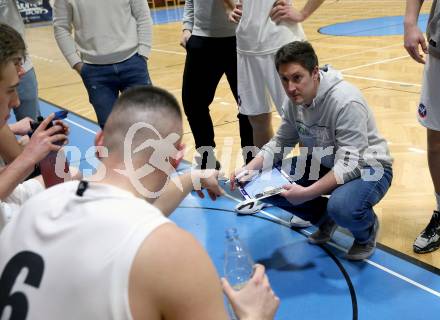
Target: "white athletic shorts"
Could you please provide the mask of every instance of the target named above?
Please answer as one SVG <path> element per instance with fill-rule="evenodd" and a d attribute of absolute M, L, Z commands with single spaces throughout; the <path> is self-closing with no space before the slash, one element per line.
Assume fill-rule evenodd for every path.
<path fill-rule="evenodd" d="M 7 222 L 11 219 L 13 215 L 19 211 L 22 204 L 34 195 L 44 190 L 44 186 L 36 179 L 30 179 L 17 186 L 10 196 L 7 197 L 4 201 L 0 201 L 0 230 L 4 227 Z"/>
<path fill-rule="evenodd" d="M 264 55 L 249 55 L 237 53 L 237 65 L 238 97 L 239 109 L 240 113 L 247 115 L 259 115 L 271 112 L 271 98 L 279 114 L 282 115 L 282 106 L 286 95 L 278 75 L 274 61 L 275 53 Z"/>
<path fill-rule="evenodd" d="M 420 103 L 418 107 L 418 120 L 422 125 L 431 130 L 440 131 L 440 60 L 430 55 L 426 55 L 426 62 L 424 70 L 422 91 L 421 92 Z"/>

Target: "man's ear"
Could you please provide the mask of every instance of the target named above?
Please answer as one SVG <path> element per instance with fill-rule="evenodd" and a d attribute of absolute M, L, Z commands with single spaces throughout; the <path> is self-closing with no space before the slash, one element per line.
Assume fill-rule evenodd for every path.
<path fill-rule="evenodd" d="M 319 67 L 317 66 L 313 69 L 312 74 L 312 76 L 313 80 L 318 80 L 319 78 Z"/>
<path fill-rule="evenodd" d="M 103 146 L 104 144 L 104 134 L 102 130 L 101 130 L 96 134 L 95 139 L 95 145 L 96 147 Z"/>
<path fill-rule="evenodd" d="M 100 154 L 100 149 L 101 151 L 104 146 L 104 134 L 102 130 L 101 130 L 96 134 L 95 139 L 95 143 L 96 151 L 95 156 L 99 159 L 109 156 L 107 155 Z"/>

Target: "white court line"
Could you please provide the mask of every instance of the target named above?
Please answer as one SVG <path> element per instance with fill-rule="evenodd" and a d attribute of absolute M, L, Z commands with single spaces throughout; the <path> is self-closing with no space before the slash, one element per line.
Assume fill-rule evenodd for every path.
<path fill-rule="evenodd" d="M 172 51 L 168 50 L 156 49 L 152 49 L 152 51 L 160 52 L 165 53 L 173 54 L 182 55 L 186 55 L 186 53 L 182 52 Z"/>
<path fill-rule="evenodd" d="M 418 148 L 413 147 L 409 147 L 408 150 L 415 153 L 422 154 L 426 154 L 427 152 L 426 150 Z"/>
<path fill-rule="evenodd" d="M 93 134 L 94 134 L 98 133 L 78 123 L 67 118 L 63 120 L 77 126 L 78 127 Z"/>
<path fill-rule="evenodd" d="M 374 81 L 387 83 L 403 85 L 408 86 L 414 86 L 421 87 L 421 84 L 417 84 L 404 82 L 388 80 L 375 78 L 359 76 L 344 74 L 343 73 L 344 77 L 345 77 L 358 79 Z"/>
<path fill-rule="evenodd" d="M 417 282 L 394 271 L 372 261 L 367 259 L 363 260 L 371 265 L 400 279 L 416 287 L 434 295 L 440 298 L 440 292 L 436 291 Z M 261 209 L 260 213 L 276 221 L 285 226 L 290 227 L 291 225 L 290 223 L 271 214 Z M 81 125 L 71 120 L 67 119 L 65 120 L 91 133 L 96 134 L 96 132 Z M 330 242 L 328 244 L 342 251 L 346 252 L 346 250 L 340 246 L 334 243 Z M 227 194 L 223 195 L 228 198 L 237 202 L 241 202 L 239 200 Z M 303 229 L 303 233 L 309 234 L 311 233 Z"/>
<path fill-rule="evenodd" d="M 344 77 L 346 77 L 367 80 L 381 82 L 395 84 L 421 87 L 421 84 L 417 84 L 395 81 L 375 78 L 350 75 L 344 74 Z M 405 58 L 410 56 L 406 55 L 400 57 L 388 59 L 372 63 L 356 66 L 340 70 L 341 72 L 358 69 L 364 67 L 373 65 L 380 64 Z M 401 44 L 392 45 L 378 48 L 374 48 L 361 52 L 363 53 L 369 51 L 375 51 L 389 48 L 394 47 L 401 46 Z M 186 53 L 157 49 L 152 49 L 152 51 L 162 52 L 167 53 L 181 55 L 186 55 Z M 353 53 L 354 54 L 349 54 L 322 60 L 323 61 L 327 61 L 333 59 L 343 58 L 358 55 L 362 53 Z M 174 92 L 178 92 L 181 90 L 175 90 Z"/>
<path fill-rule="evenodd" d="M 368 259 L 366 259 L 362 260 L 373 266 L 408 283 L 413 285 L 418 288 L 423 290 L 436 296 L 440 298 L 440 292 L 434 290 L 415 281 L 392 270 Z M 336 248 L 341 251 L 346 252 L 347 252 L 347 250 L 337 244 L 332 242 L 328 242 L 328 244 Z M 302 229 L 302 233 L 306 233 L 308 235 L 312 234 L 310 232 Z"/>
<path fill-rule="evenodd" d="M 338 56 L 330 57 L 332 58 L 321 59 L 320 62 L 327 61 L 331 61 L 335 59 L 345 58 L 347 57 L 359 55 L 363 54 L 366 52 L 377 51 L 394 47 L 401 47 L 402 45 L 400 42 L 399 44 L 389 45 L 390 46 L 372 48 L 359 52 L 348 54 Z"/>
<path fill-rule="evenodd" d="M 416 287 L 434 295 L 440 298 L 440 292 L 434 290 L 421 284 L 398 273 L 385 267 L 370 260 L 366 259 L 364 261 L 371 265 L 400 279 Z M 357 66 L 349 68 L 343 69 L 340 71 L 346 71 L 353 70 L 365 67 L 384 63 L 398 60 L 409 57 L 409 54 L 404 56 L 379 61 L 372 63 Z M 355 76 L 345 75 L 347 77 L 358 78 L 368 80 L 379 81 L 391 83 L 408 85 L 421 86 L 419 85 L 393 81 L 362 77 Z M 289 223 L 269 213 L 262 210 L 260 212 L 269 217 L 286 226 L 290 226 Z M 66 121 L 75 125 L 93 134 L 96 134 L 96 132 L 77 123 L 71 120 L 66 119 Z M 154 49 L 152 50 L 155 51 L 183 55 L 186 53 Z M 328 243 L 340 250 L 345 251 L 343 248 L 333 243 Z M 230 196 L 227 197 L 239 202 L 238 200 Z"/>
<path fill-rule="evenodd" d="M 440 292 L 436 291 L 417 282 L 390 269 L 368 259 L 362 260 L 373 266 L 412 285 L 429 293 L 440 298 Z M 290 227 L 291 224 L 282 219 L 279 218 L 263 210 L 259 212 L 266 216 L 271 218 L 285 226 Z M 328 244 L 343 252 L 347 252 L 347 250 L 337 244 L 332 242 L 328 242 Z M 224 196 L 237 202 L 241 202 L 239 200 L 229 195 L 225 194 Z M 301 233 L 308 235 L 312 233 L 306 230 L 302 230 Z"/>
<path fill-rule="evenodd" d="M 405 55 L 399 57 L 387 59 L 371 63 L 366 64 L 353 67 L 342 69 L 340 70 L 341 72 L 346 71 L 353 70 L 365 67 L 374 65 L 381 64 L 388 62 L 394 61 L 402 59 L 409 57 L 409 55 Z"/>
<path fill-rule="evenodd" d="M 419 288 L 440 298 L 440 292 L 436 291 L 417 282 L 394 271 L 387 268 L 370 260 L 364 260 L 371 265 L 392 275 Z"/>
<path fill-rule="evenodd" d="M 33 59 L 35 59 L 44 61 L 52 63 L 56 61 L 48 58 L 47 58 L 31 54 L 30 57 Z"/>

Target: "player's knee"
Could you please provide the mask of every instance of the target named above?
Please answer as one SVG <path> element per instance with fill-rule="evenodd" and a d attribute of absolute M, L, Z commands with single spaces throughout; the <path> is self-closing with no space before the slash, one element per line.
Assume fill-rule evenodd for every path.
<path fill-rule="evenodd" d="M 345 197 L 335 196 L 332 195 L 329 200 L 327 206 L 327 212 L 330 217 L 339 225 L 344 227 L 348 225 L 352 219 L 352 215 L 353 209 L 348 198 L 347 200 Z"/>

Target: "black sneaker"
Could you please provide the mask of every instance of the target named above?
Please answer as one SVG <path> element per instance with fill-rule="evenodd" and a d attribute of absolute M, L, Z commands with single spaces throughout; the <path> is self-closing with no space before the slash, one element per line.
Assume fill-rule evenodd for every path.
<path fill-rule="evenodd" d="M 426 253 L 434 251 L 440 247 L 440 215 L 439 211 L 434 211 L 430 221 L 426 228 L 422 231 L 416 239 L 413 245 L 413 249 L 415 253 Z"/>
<path fill-rule="evenodd" d="M 336 223 L 333 220 L 329 219 L 328 220 L 321 224 L 317 230 L 313 233 L 308 236 L 308 242 L 312 244 L 323 244 L 329 241 L 337 227 Z"/>
<path fill-rule="evenodd" d="M 369 258 L 373 254 L 376 247 L 376 240 L 378 235 L 379 227 L 379 222 L 377 216 L 375 216 L 375 221 L 371 232 L 370 239 L 365 243 L 360 243 L 355 239 L 351 247 L 348 251 L 345 257 L 349 260 L 356 261 L 363 260 Z"/>

